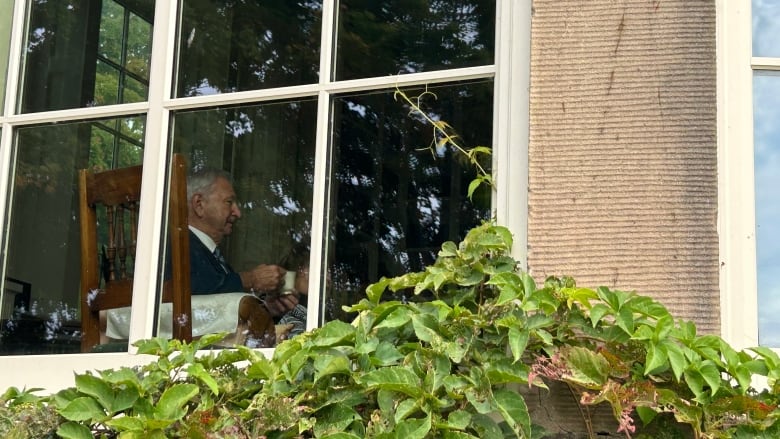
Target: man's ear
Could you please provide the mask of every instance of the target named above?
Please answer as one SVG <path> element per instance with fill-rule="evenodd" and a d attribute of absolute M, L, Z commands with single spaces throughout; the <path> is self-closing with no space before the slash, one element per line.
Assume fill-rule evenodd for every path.
<path fill-rule="evenodd" d="M 205 209 L 204 204 L 204 199 L 203 194 L 197 193 L 192 196 L 190 200 L 190 210 L 198 217 L 202 217 Z"/>

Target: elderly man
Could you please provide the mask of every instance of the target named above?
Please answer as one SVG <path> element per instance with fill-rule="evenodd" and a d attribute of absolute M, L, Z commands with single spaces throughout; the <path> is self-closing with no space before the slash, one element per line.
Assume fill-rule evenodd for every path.
<path fill-rule="evenodd" d="M 188 220 L 190 229 L 190 252 L 191 286 L 193 294 L 207 294 L 244 291 L 251 292 L 276 292 L 282 285 L 286 270 L 279 266 L 261 264 L 247 271 L 239 272 L 234 271 L 222 256 L 218 247 L 222 240 L 232 232 L 234 222 L 241 217 L 241 212 L 236 200 L 236 196 L 229 174 L 218 169 L 205 168 L 192 173 L 188 178 L 187 193 L 189 204 Z M 258 327 L 257 319 L 249 318 L 266 310 L 272 316 L 280 316 L 297 306 L 298 300 L 295 295 L 267 295 L 262 309 L 263 302 L 250 297 L 241 303 L 240 318 Z M 254 333 L 268 332 L 273 324 L 272 318 L 270 323 L 262 323 L 263 327 L 248 328 Z"/>

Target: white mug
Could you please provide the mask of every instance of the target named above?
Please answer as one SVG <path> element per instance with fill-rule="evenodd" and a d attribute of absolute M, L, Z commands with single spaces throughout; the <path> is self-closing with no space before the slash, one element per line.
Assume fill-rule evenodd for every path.
<path fill-rule="evenodd" d="M 295 282 L 297 274 L 295 271 L 287 271 L 284 277 L 283 285 L 280 290 L 280 295 L 286 295 L 291 294 L 295 292 Z"/>

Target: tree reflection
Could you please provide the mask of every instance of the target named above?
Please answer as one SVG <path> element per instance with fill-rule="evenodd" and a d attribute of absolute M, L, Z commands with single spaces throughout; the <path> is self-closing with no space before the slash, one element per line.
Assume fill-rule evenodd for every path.
<path fill-rule="evenodd" d="M 466 197 L 468 185 L 475 176 L 475 170 L 454 151 L 442 145 L 429 150 L 432 128 L 410 115 L 407 108 L 392 99 L 392 93 L 344 98 L 337 101 L 337 126 L 335 134 L 333 173 L 335 182 L 330 236 L 333 253 L 329 263 L 329 271 L 333 279 L 332 303 L 327 304 L 329 318 L 345 318 L 340 309 L 341 305 L 354 303 L 361 298 L 367 285 L 385 276 L 394 276 L 407 272 L 422 270 L 434 261 L 441 243 L 461 240 L 467 230 L 489 218 L 490 194 L 486 187 L 477 191 L 472 201 Z M 427 109 L 433 117 L 464 128 L 462 140 L 467 145 L 490 145 L 492 125 L 492 83 L 475 83 L 453 86 L 444 86 L 434 89 L 438 97 Z M 491 163 L 481 163 L 487 170 Z"/>
<path fill-rule="evenodd" d="M 495 30 L 495 0 L 395 0 L 378 2 L 370 0 L 341 0 L 339 11 L 338 54 L 337 79 L 352 79 L 391 74 L 408 73 L 492 64 Z"/>
<path fill-rule="evenodd" d="M 321 2 L 278 0 L 260 2 L 189 0 L 183 2 L 179 46 L 177 96 L 195 96 L 303 84 L 316 82 L 318 77 L 321 16 Z"/>

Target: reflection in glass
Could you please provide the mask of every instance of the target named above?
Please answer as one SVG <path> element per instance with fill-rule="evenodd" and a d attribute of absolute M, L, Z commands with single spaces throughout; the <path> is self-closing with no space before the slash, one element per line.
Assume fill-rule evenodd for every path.
<path fill-rule="evenodd" d="M 767 346 L 780 348 L 780 290 L 777 280 L 780 275 L 780 224 L 777 220 L 780 216 L 780 195 L 777 190 L 780 184 L 780 128 L 777 123 L 780 118 L 780 109 L 776 104 L 776 96 L 780 95 L 780 77 L 776 74 L 756 74 L 753 81 L 754 111 L 754 155 L 757 260 L 759 344 Z"/>
<path fill-rule="evenodd" d="M 133 165 L 142 163 L 143 118 L 130 118 L 19 128 L 13 173 L 5 279 L 13 279 L 4 290 L 28 291 L 14 294 L 14 310 L 3 309 L 3 316 L 11 315 L 0 327 L 0 355 L 80 352 L 80 317 L 79 310 L 80 258 L 77 175 L 78 169 L 87 168 L 98 170 L 111 169 L 118 163 Z M 123 127 L 125 134 L 121 134 L 117 126 Z"/>
<path fill-rule="evenodd" d="M 780 4 L 775 0 L 752 0 L 752 26 L 753 56 L 768 57 L 780 57 Z"/>
<path fill-rule="evenodd" d="M 13 7 L 13 0 L 0 0 L 0 11 L 7 11 L 0 15 L 0 114 L 2 114 L 4 107 L 4 100 L 6 85 L 6 75 L 9 58 L 11 23 Z"/>
<path fill-rule="evenodd" d="M 300 2 L 279 1 L 275 2 L 215 2 L 208 0 L 184 0 L 182 4 L 178 51 L 179 56 L 177 70 L 176 97 L 204 95 L 315 83 L 318 79 L 321 15 L 321 1 L 315 0 Z"/>
<path fill-rule="evenodd" d="M 231 173 L 241 215 L 226 241 L 221 243 L 220 248 L 230 266 L 237 272 L 251 269 L 259 264 L 277 264 L 289 270 L 296 270 L 307 264 L 311 230 L 316 116 L 316 100 L 272 103 L 254 106 L 222 108 L 177 113 L 174 117 L 173 152 L 184 154 L 190 168 L 214 167 Z"/>
<path fill-rule="evenodd" d="M 442 242 L 461 240 L 469 229 L 490 218 L 490 190 L 482 185 L 475 193 L 472 201 L 467 198 L 467 187 L 476 175 L 474 168 L 450 147 L 429 148 L 432 144 L 432 128 L 418 117 L 410 116 L 408 107 L 393 98 L 392 91 L 378 94 L 347 96 L 335 100 L 333 160 L 331 174 L 330 238 L 327 263 L 329 282 L 328 295 L 325 299 L 325 320 L 347 319 L 340 307 L 358 302 L 363 296 L 366 287 L 384 276 L 394 276 L 423 269 L 434 261 Z M 424 108 L 434 119 L 447 122 L 459 132 L 463 147 L 490 146 L 492 142 L 492 82 L 482 82 L 429 88 L 437 97 L 428 96 L 423 102 Z M 404 91 L 410 97 L 418 96 L 423 90 Z M 482 166 L 489 172 L 491 159 L 487 156 Z"/>
<path fill-rule="evenodd" d="M 429 0 L 399 1 L 341 0 L 339 10 L 336 79 L 341 80 L 458 68 L 492 64 L 495 33 L 495 0 L 463 0 L 447 1 Z"/>
<path fill-rule="evenodd" d="M 32 112 L 144 101 L 147 96 L 154 0 L 140 0 L 119 3 L 113 0 L 91 0 L 80 2 L 31 2 L 28 27 L 24 49 L 21 112 Z"/>

